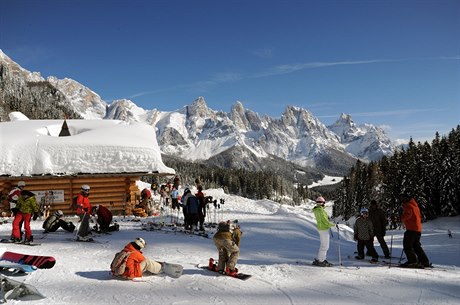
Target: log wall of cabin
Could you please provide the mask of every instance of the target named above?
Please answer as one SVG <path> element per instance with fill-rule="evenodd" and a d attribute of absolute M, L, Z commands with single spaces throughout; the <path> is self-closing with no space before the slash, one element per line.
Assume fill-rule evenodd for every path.
<path fill-rule="evenodd" d="M 138 199 L 140 191 L 135 182 L 140 180 L 140 176 L 99 176 L 95 177 L 85 176 L 78 176 L 76 177 L 59 177 L 33 178 L 27 179 L 27 177 L 19 179 L 17 177 L 9 179 L 0 179 L 0 191 L 2 199 L 0 209 L 9 213 L 9 205 L 3 200 L 12 189 L 17 186 L 18 181 L 26 181 L 26 186 L 24 189 L 34 192 L 52 190 L 63 191 L 64 195 L 64 202 L 54 202 L 51 207 L 51 211 L 62 210 L 65 215 L 73 215 L 76 213 L 70 209 L 73 196 L 78 195 L 82 185 L 86 184 L 90 186 L 90 193 L 89 197 L 92 207 L 98 204 L 104 206 L 111 210 L 114 216 L 121 215 L 131 215 L 132 208 Z M 39 200 L 36 201 L 39 205 Z"/>

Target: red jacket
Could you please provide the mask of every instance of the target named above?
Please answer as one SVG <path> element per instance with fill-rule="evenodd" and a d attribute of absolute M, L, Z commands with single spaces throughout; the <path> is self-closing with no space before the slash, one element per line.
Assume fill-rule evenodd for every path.
<path fill-rule="evenodd" d="M 99 205 L 99 207 L 97 211 L 97 220 L 99 224 L 104 225 L 108 227 L 110 224 L 112 220 L 113 216 L 110 210 L 105 207 L 101 205 Z"/>
<path fill-rule="evenodd" d="M 83 214 L 86 212 L 91 213 L 92 211 L 92 207 L 90 203 L 89 198 L 86 196 L 84 196 L 80 193 L 77 198 L 77 205 L 78 205 L 77 209 L 77 213 L 78 215 Z"/>
<path fill-rule="evenodd" d="M 130 243 L 124 247 L 124 251 L 132 252 L 130 256 L 127 258 L 126 263 L 126 267 L 125 271 L 123 275 L 124 276 L 131 279 L 134 278 L 143 276 L 142 275 L 142 271 L 140 267 L 140 263 L 145 260 L 145 258 L 140 250 L 138 250 Z"/>
<path fill-rule="evenodd" d="M 413 198 L 403 206 L 403 215 L 401 216 L 401 220 L 403 221 L 405 226 L 407 230 L 411 231 L 422 232 L 421 214 L 418 205 L 416 201 Z"/>

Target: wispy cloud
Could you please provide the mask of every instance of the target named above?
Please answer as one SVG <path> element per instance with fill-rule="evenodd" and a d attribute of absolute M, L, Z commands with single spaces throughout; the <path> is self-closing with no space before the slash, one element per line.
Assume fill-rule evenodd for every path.
<path fill-rule="evenodd" d="M 413 58 L 387 59 L 357 60 L 351 61 L 314 62 L 309 62 L 294 64 L 288 64 L 275 66 L 259 72 L 251 73 L 225 72 L 216 73 L 207 80 L 199 81 L 192 83 L 173 86 L 156 90 L 145 91 L 133 94 L 129 98 L 133 98 L 156 93 L 181 89 L 192 89 L 195 91 L 204 92 L 208 91 L 210 87 L 225 83 L 237 82 L 246 79 L 251 79 L 268 77 L 293 73 L 304 70 L 311 69 L 317 69 L 336 66 L 357 65 L 366 65 L 380 63 L 400 62 L 418 60 L 459 60 L 460 56 L 454 56 L 452 57 Z M 260 57 L 272 55 L 272 49 L 261 49 L 252 52 Z M 392 113 L 376 112 L 374 113 L 366 113 L 354 114 L 354 116 L 380 116 L 389 115 Z M 409 113 L 412 113 L 411 110 L 405 110 Z M 398 114 L 404 114 L 401 110 Z M 419 109 L 413 111 L 423 111 Z M 426 110 L 427 111 L 431 111 L 434 109 Z M 322 116 L 326 117 L 330 116 Z"/>
<path fill-rule="evenodd" d="M 387 111 L 364 112 L 350 113 L 349 113 L 353 118 L 358 117 L 372 117 L 393 116 L 403 116 L 412 115 L 417 113 L 428 112 L 436 112 L 448 110 L 445 108 L 415 108 L 413 109 L 403 109 Z M 334 113 L 336 114 L 326 115 L 317 115 L 318 118 L 336 118 L 338 114 Z"/>
<path fill-rule="evenodd" d="M 252 54 L 260 58 L 264 58 L 264 59 L 273 57 L 274 52 L 273 49 L 269 48 L 262 48 L 264 49 L 259 49 L 251 51 Z"/>
<path fill-rule="evenodd" d="M 281 65 L 268 69 L 268 70 L 250 75 L 249 78 L 258 78 L 291 73 L 307 69 L 311 69 L 327 67 L 345 65 L 357 65 L 378 63 L 387 62 L 394 62 L 400 60 L 375 59 L 377 60 L 371 60 L 349 61 L 327 62 L 309 62 L 305 63 Z"/>

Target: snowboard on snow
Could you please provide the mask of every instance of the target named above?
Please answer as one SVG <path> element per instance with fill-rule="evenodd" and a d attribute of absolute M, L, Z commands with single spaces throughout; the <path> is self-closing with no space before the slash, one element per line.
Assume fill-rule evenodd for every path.
<path fill-rule="evenodd" d="M 171 263 L 161 262 L 162 266 L 162 268 L 159 274 L 164 274 L 171 277 L 175 278 L 179 278 L 182 275 L 183 271 L 183 266 L 179 264 L 175 264 Z M 119 280 L 130 280 L 136 282 L 142 282 L 146 280 L 142 278 L 142 277 L 130 279 L 120 276 L 114 276 L 113 274 L 113 277 Z"/>
<path fill-rule="evenodd" d="M 209 265 L 204 266 L 202 265 L 197 265 L 198 268 L 210 271 L 211 272 L 213 272 L 219 275 L 231 277 L 240 279 L 241 280 L 246 280 L 253 276 L 252 275 L 241 273 L 240 272 L 235 275 L 230 275 L 225 273 L 221 273 L 217 271 L 217 266 L 218 265 L 214 264 L 214 268 L 212 269 L 209 268 Z"/>
<path fill-rule="evenodd" d="M 9 239 L 2 238 L 4 239 L 0 239 L 0 243 L 6 243 L 18 245 L 33 246 L 37 246 L 41 245 L 41 243 L 31 242 L 26 243 L 24 242 L 14 242 Z"/>
<path fill-rule="evenodd" d="M 50 256 L 45 256 L 33 255 L 23 254 L 9 251 L 5 251 L 0 258 L 2 260 L 12 262 L 25 265 L 35 266 L 39 269 L 50 269 L 55 265 L 56 261 L 54 257 Z"/>
<path fill-rule="evenodd" d="M 11 274 L 30 273 L 37 270 L 37 267 L 35 266 L 23 264 L 12 262 L 5 260 L 0 260 L 0 272 L 1 272 L 5 274 Z"/>
<path fill-rule="evenodd" d="M 183 271 L 183 266 L 179 264 L 176 264 L 163 262 L 162 265 L 161 273 L 163 273 L 169 276 L 174 278 L 178 278 L 182 275 Z"/>
<path fill-rule="evenodd" d="M 26 296 L 28 300 L 33 300 L 42 299 L 46 297 L 38 291 L 33 285 L 23 283 L 19 281 L 13 280 L 5 276 L 0 275 L 0 284 L 1 292 L 0 299 L 3 303 L 11 299 L 19 299 Z"/>

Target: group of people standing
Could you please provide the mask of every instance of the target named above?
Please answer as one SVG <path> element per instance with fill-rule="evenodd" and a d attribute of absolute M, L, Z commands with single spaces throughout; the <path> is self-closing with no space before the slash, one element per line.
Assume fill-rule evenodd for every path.
<path fill-rule="evenodd" d="M 369 261 L 372 263 L 378 262 L 379 256 L 374 246 L 374 238 L 377 238 L 386 259 L 391 258 L 391 253 L 385 240 L 386 230 L 388 223 L 386 213 L 380 208 L 375 200 L 372 200 L 369 209 L 364 207 L 360 209 L 360 215 L 356 220 L 354 224 L 354 240 L 357 241 L 357 252 L 356 259 L 361 260 L 367 255 L 373 258 Z M 422 220 L 420 210 L 416 201 L 406 193 L 400 196 L 403 212 L 400 218 L 406 229 L 403 240 L 403 250 L 406 255 L 407 261 L 400 266 L 405 267 L 412 268 L 423 267 L 429 267 L 431 264 L 421 245 L 420 240 L 422 229 Z M 318 253 L 312 264 L 316 266 L 328 267 L 333 265 L 326 260 L 327 253 L 329 246 L 329 239 L 331 228 L 339 225 L 330 221 L 327 213 L 324 208 L 326 200 L 321 196 L 316 199 L 316 205 L 313 210 L 317 223 L 317 228 L 320 239 L 320 245 Z"/>

